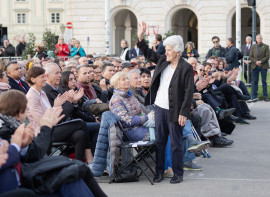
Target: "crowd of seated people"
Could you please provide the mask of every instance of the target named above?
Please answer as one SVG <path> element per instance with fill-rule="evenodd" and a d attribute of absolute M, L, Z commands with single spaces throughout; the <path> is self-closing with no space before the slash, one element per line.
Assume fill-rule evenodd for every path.
<path fill-rule="evenodd" d="M 6 169 L 15 168 L 18 163 L 38 162 L 46 155 L 50 155 L 54 142 L 68 142 L 75 147 L 75 159 L 84 162 L 91 170 L 102 118 L 102 113 L 109 110 L 120 118 L 125 132 L 132 141 L 150 140 L 149 124 L 154 125 L 155 115 L 155 104 L 145 106 L 145 98 L 148 93 L 155 70 L 155 65 L 149 66 L 144 56 L 139 54 L 128 62 L 122 60 L 118 57 L 112 57 L 106 56 L 102 57 L 90 55 L 86 55 L 78 40 L 74 40 L 74 45 L 70 50 L 64 42 L 60 37 L 57 49 L 58 58 L 45 57 L 19 61 L 0 61 L 0 122 L 3 122 L 0 131 L 0 144 L 6 144 L 4 148 L 0 145 L 0 178 L 7 176 Z M 194 82 L 194 92 L 192 104 L 190 108 L 191 117 L 189 120 L 203 141 L 200 142 L 194 138 L 192 134 L 187 134 L 186 138 L 187 142 L 184 155 L 188 158 L 184 166 L 185 170 L 202 170 L 202 166 L 191 163 L 195 156 L 200 156 L 203 148 L 208 147 L 210 140 L 212 147 L 223 147 L 231 145 L 235 142 L 226 138 L 233 132 L 236 124 L 250 124 L 246 120 L 256 120 L 245 102 L 251 99 L 244 82 L 236 80 L 239 70 L 236 68 L 230 71 L 225 71 L 226 65 L 226 59 L 212 56 L 202 63 L 198 62 L 195 55 L 190 55 L 187 62 L 193 66 Z M 89 176 L 83 180 L 79 179 L 72 182 L 76 191 L 84 192 L 81 196 L 91 193 L 95 196 L 105 196 L 93 178 L 89 169 Z M 5 188 L 0 185 L 0 194 L 7 192 L 15 192 L 15 188 L 21 185 L 19 180 L 15 186 Z M 65 196 L 67 183 L 63 183 L 55 192 L 61 196 Z M 123 148 L 122 153 L 122 164 L 127 162 L 131 159 Z M 42 47 L 38 45 L 39 54 L 45 54 Z M 192 51 L 190 42 L 185 52 Z M 33 190 L 21 189 L 21 192 L 33 192 Z M 192 133 L 191 127 L 187 127 L 186 132 Z M 67 55 L 71 52 L 72 58 L 68 59 Z M 24 159 L 17 159 L 19 153 Z M 28 126 L 20 123 L 27 122 Z"/>

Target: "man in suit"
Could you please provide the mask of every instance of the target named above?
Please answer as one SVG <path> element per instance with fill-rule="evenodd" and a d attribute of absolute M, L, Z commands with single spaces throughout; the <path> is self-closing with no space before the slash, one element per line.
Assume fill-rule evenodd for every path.
<path fill-rule="evenodd" d="M 7 66 L 7 72 L 9 80 L 9 84 L 11 87 L 11 89 L 14 89 L 19 90 L 25 93 L 26 94 L 30 88 L 27 83 L 20 79 L 23 77 L 23 71 L 21 70 L 21 66 L 16 62 L 18 61 L 11 61 Z"/>
<path fill-rule="evenodd" d="M 247 83 L 251 83 L 251 61 L 249 60 L 244 60 L 244 77 Z M 249 36 L 247 36 L 246 39 L 246 44 L 244 45 L 242 45 L 241 51 L 244 57 L 245 56 L 249 56 L 250 54 L 250 50 L 252 45 L 251 41 L 252 43 L 252 38 Z"/>
<path fill-rule="evenodd" d="M 157 159 L 156 164 L 156 174 L 153 181 L 156 182 L 161 182 L 164 178 L 163 176 L 165 168 L 165 150 L 167 143 L 169 133 L 171 140 L 172 162 L 172 167 L 174 175 L 170 182 L 171 183 L 179 183 L 183 180 L 184 166 L 182 142 L 183 133 L 183 129 L 187 119 L 190 118 L 190 110 L 193 97 L 194 83 L 194 79 L 192 66 L 181 57 L 181 54 L 184 49 L 184 45 L 182 37 L 178 35 L 171 36 L 164 41 L 166 48 L 166 55 L 159 55 L 154 50 L 150 49 L 143 38 L 143 36 L 146 31 L 146 23 L 142 21 L 142 25 L 139 25 L 138 35 L 139 41 L 137 45 L 143 53 L 146 58 L 157 64 L 149 90 L 145 100 L 145 105 L 151 105 L 155 103 L 156 142 L 157 148 L 156 155 Z M 198 143 L 193 147 L 198 151 L 201 147 Z M 175 43 L 179 43 L 176 47 Z"/>
<path fill-rule="evenodd" d="M 163 45 L 162 36 L 163 35 L 157 34 L 155 36 L 155 42 L 153 44 L 153 48 L 152 46 L 153 52 L 154 50 L 157 54 L 161 55 L 164 55 L 165 53 L 165 46 Z"/>
<path fill-rule="evenodd" d="M 267 69 L 269 69 L 269 46 L 263 43 L 262 40 L 263 40 L 262 35 L 258 34 L 256 37 L 257 44 L 254 44 L 251 48 L 249 58 L 250 59 L 252 63 L 251 67 L 252 71 L 252 101 L 256 101 L 257 97 L 258 88 L 259 72 L 261 72 L 261 76 L 263 87 L 263 93 L 264 101 L 268 102 L 269 100 L 267 97 L 267 80 L 266 82 L 267 74 Z"/>
<path fill-rule="evenodd" d="M 137 38 L 134 42 L 135 45 L 134 48 L 130 49 L 129 52 L 129 58 L 131 59 L 135 58 L 140 55 L 143 55 L 139 48 L 137 46 L 138 40 Z"/>

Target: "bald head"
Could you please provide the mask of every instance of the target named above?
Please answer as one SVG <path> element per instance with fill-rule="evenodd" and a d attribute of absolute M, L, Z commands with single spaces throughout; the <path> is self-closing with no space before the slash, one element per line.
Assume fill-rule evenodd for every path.
<path fill-rule="evenodd" d="M 49 63 L 44 66 L 46 78 L 47 79 L 47 83 L 54 87 L 54 88 L 58 87 L 59 83 L 60 85 L 61 74 L 61 70 L 59 66 L 57 64 L 53 63 Z"/>
<path fill-rule="evenodd" d="M 88 60 L 87 57 L 81 57 L 79 60 L 79 64 L 81 65 L 86 64 L 88 64 Z"/>
<path fill-rule="evenodd" d="M 194 57 L 190 57 L 188 60 L 188 63 L 192 65 L 194 71 L 195 70 L 196 70 L 197 65 L 197 61 Z"/>

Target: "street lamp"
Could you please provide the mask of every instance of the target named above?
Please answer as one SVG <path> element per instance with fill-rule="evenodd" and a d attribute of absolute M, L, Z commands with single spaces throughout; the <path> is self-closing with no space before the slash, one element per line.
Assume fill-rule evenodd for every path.
<path fill-rule="evenodd" d="M 62 24 L 60 27 L 61 33 L 64 34 L 65 30 L 66 27 Z"/>

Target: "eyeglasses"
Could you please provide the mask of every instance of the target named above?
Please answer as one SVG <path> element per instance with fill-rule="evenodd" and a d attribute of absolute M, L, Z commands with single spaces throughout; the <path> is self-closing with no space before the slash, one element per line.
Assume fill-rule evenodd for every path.
<path fill-rule="evenodd" d="M 101 74 L 101 72 L 98 72 L 94 71 L 95 74 Z"/>
<path fill-rule="evenodd" d="M 218 43 L 220 41 L 213 41 L 213 43 Z"/>
<path fill-rule="evenodd" d="M 203 71 L 204 72 L 206 70 L 201 69 L 198 71 L 202 72 Z"/>

